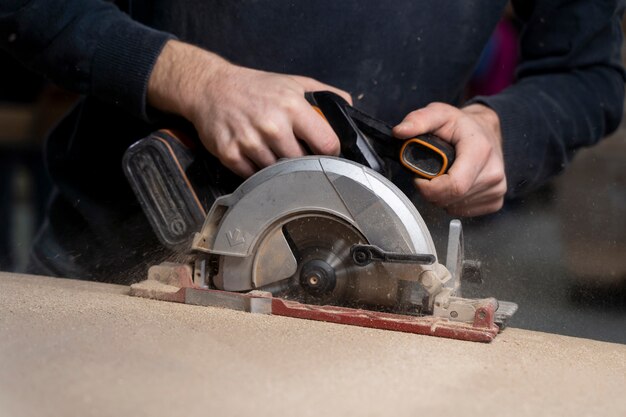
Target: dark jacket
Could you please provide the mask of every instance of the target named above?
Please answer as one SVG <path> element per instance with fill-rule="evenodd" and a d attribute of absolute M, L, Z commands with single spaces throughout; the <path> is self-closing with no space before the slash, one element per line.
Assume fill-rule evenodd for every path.
<path fill-rule="evenodd" d="M 355 105 L 392 123 L 400 121 L 407 113 L 435 100 L 460 105 L 464 87 L 505 6 L 505 0 L 449 0 L 380 2 L 375 0 L 259 1 L 136 0 L 113 3 L 97 0 L 12 0 L 0 4 L 0 45 L 32 68 L 38 70 L 57 83 L 86 97 L 50 137 L 47 150 L 47 164 L 58 191 L 50 209 L 49 221 L 40 239 L 39 260 L 49 263 L 49 273 L 97 276 L 126 268 L 119 259 L 127 258 L 129 265 L 139 264 L 158 247 L 121 171 L 121 155 L 131 143 L 169 122 L 146 106 L 146 88 L 151 69 L 165 42 L 174 36 L 216 52 L 238 64 L 264 70 L 307 75 L 349 91 L 355 99 Z M 498 96 L 473 98 L 497 111 L 501 121 L 509 198 L 531 190 L 562 170 L 578 149 L 593 144 L 616 128 L 621 118 L 624 95 L 624 72 L 620 64 L 622 1 L 521 0 L 513 3 L 523 26 L 517 82 Z"/>

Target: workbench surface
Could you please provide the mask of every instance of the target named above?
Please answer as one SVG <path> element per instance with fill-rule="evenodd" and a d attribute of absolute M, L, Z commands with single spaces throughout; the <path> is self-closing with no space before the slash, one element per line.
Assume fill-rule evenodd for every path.
<path fill-rule="evenodd" d="M 220 309 L 177 304 L 130 297 L 127 287 L 61 279 L 0 273 L 0 416 L 270 416 L 356 416 L 373 415 L 420 416 L 474 415 L 478 412 L 494 415 L 519 416 L 556 415 L 626 416 L 626 346 L 508 328 L 490 345 L 272 316 L 255 315 Z"/>

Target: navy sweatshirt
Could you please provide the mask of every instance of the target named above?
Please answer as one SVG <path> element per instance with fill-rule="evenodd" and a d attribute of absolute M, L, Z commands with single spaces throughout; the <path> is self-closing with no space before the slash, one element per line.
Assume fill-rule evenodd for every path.
<path fill-rule="evenodd" d="M 50 207 L 50 220 L 39 244 L 41 261 L 68 253 L 50 273 L 97 277 L 101 271 L 121 269 L 114 260 L 123 252 L 133 265 L 157 244 L 141 231 L 149 229 L 124 179 L 120 163 L 122 154 L 129 144 L 169 122 L 146 106 L 146 91 L 149 74 L 165 42 L 173 37 L 207 48 L 238 64 L 268 71 L 306 75 L 351 92 L 356 106 L 394 124 L 409 112 L 436 100 L 461 106 L 462 92 L 484 46 L 502 14 L 506 0 L 401 0 L 390 2 L 371 0 L 319 0 L 315 1 L 271 0 L 202 1 L 194 0 L 127 0 L 114 3 L 97 0 L 4 0 L 0 5 L 0 45 L 28 66 L 45 74 L 49 79 L 86 97 L 50 136 L 47 149 L 47 165 L 59 191 Z M 508 198 L 528 192 L 562 170 L 579 148 L 591 145 L 616 128 L 621 118 L 625 78 L 620 59 L 623 2 L 616 0 L 522 0 L 512 2 L 523 25 L 517 83 L 496 96 L 471 99 L 495 109 L 501 121 L 508 188 Z"/>

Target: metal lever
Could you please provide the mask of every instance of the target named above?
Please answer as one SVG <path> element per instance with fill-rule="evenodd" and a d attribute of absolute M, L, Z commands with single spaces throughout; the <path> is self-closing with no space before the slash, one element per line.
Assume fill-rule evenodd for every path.
<path fill-rule="evenodd" d="M 404 263 L 419 264 L 432 265 L 436 260 L 435 256 L 431 254 L 410 254 L 386 251 L 374 245 L 353 245 L 351 248 L 352 259 L 357 266 L 366 266 L 373 262 Z"/>

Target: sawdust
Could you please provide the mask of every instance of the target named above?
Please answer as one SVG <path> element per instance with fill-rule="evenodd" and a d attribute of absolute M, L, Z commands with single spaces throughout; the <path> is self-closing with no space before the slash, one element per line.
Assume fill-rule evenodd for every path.
<path fill-rule="evenodd" d="M 179 287 L 162 283 L 158 281 L 150 279 L 151 280 L 145 280 L 141 282 L 130 285 L 130 294 L 135 295 L 142 296 L 150 298 L 154 298 L 160 293 L 177 293 L 180 289 Z"/>
<path fill-rule="evenodd" d="M 381 415 L 414 416 L 421 413 L 448 415 L 487 413 L 511 415 L 626 415 L 624 388 L 626 384 L 626 346 L 507 328 L 491 345 L 376 330 L 157 301 L 127 296 L 127 287 L 62 280 L 0 274 L 0 404 L 14 415 L 188 415 L 313 415 Z"/>

